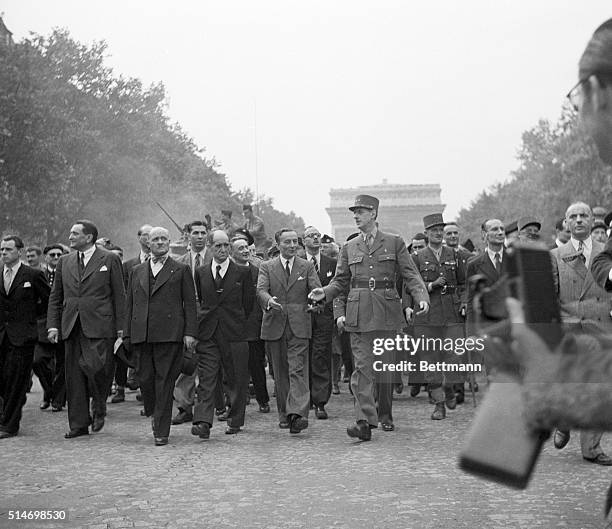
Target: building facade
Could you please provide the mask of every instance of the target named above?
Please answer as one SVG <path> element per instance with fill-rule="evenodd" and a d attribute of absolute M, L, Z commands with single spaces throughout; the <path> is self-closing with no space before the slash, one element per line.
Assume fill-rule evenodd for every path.
<path fill-rule="evenodd" d="M 380 200 L 378 219 L 380 227 L 383 231 L 401 235 L 408 244 L 415 233 L 423 231 L 423 216 L 433 213 L 443 213 L 445 206 L 440 199 L 441 191 L 439 184 L 389 184 L 385 178 L 381 184 L 330 190 L 330 207 L 326 208 L 331 221 L 333 235 L 338 243 L 344 242 L 348 235 L 357 231 L 354 222 L 352 214 L 348 209 L 354 202 L 355 196 L 361 194 L 373 195 Z"/>

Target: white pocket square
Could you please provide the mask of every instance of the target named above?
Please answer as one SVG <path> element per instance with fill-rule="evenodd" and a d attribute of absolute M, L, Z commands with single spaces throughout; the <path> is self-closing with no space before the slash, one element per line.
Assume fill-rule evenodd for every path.
<path fill-rule="evenodd" d="M 296 279 L 299 281 L 300 280 L 304 280 L 304 277 L 300 276 Z"/>
<path fill-rule="evenodd" d="M 333 273 L 332 271 L 328 271 L 326 275 L 326 277 L 330 277 L 334 274 Z"/>
<path fill-rule="evenodd" d="M 99 271 L 102 272 L 108 271 L 108 269 L 106 265 L 103 265 L 100 269 Z"/>
<path fill-rule="evenodd" d="M 23 288 L 26 288 L 31 287 L 31 283 L 26 281 L 25 283 L 24 281 Z"/>

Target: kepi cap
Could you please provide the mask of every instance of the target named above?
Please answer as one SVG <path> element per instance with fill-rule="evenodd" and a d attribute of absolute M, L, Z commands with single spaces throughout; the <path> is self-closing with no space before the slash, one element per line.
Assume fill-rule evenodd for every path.
<path fill-rule="evenodd" d="M 445 226 L 446 224 L 443 219 L 442 213 L 436 213 L 425 216 L 423 219 L 424 229 L 428 229 L 434 226 L 440 225 Z"/>
<path fill-rule="evenodd" d="M 351 212 L 358 208 L 375 209 L 378 211 L 379 204 L 379 200 L 375 197 L 368 195 L 357 195 L 355 199 L 354 205 L 348 208 Z"/>

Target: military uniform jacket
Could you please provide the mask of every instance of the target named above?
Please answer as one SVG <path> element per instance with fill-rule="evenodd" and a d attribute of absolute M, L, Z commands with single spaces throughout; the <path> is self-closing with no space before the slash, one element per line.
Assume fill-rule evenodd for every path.
<path fill-rule="evenodd" d="M 397 235 L 385 233 L 378 230 L 370 250 L 361 235 L 352 239 L 343 247 L 334 278 L 325 289 L 327 302 L 347 292 L 346 302 L 345 327 L 348 332 L 368 332 L 382 330 L 400 330 L 406 325 L 402 307 L 402 301 L 395 286 L 398 279 L 403 278 L 405 287 L 417 305 L 422 301 L 429 302 L 429 297 L 424 284 L 409 254 L 402 238 Z M 359 286 L 371 281 L 371 287 Z M 389 288 L 379 288 L 386 283 Z"/>
<path fill-rule="evenodd" d="M 582 261 L 570 241 L 562 246 L 551 251 L 553 267 L 553 276 L 559 297 L 563 322 L 568 326 L 568 330 L 579 333 L 598 334 L 612 334 L 612 320 L 610 313 L 612 306 L 612 296 L 596 283 L 592 273 Z M 592 240 L 591 262 L 604 248 L 604 244 Z"/>
<path fill-rule="evenodd" d="M 447 282 L 446 286 L 442 288 L 434 288 L 430 293 L 430 309 L 428 314 L 415 316 L 415 325 L 427 325 L 444 326 L 448 324 L 464 323 L 461 314 L 462 301 L 466 282 L 466 265 L 464 260 L 459 258 L 457 250 L 446 246 L 442 246 L 439 262 L 430 246 L 420 250 L 412 256 L 422 278 L 426 285 L 444 276 Z"/>

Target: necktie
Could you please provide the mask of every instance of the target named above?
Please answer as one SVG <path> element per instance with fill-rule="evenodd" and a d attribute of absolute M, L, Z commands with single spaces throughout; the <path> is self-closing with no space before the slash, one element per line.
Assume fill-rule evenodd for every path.
<path fill-rule="evenodd" d="M 197 268 L 201 266 L 201 257 L 199 253 L 197 253 L 195 257 L 195 263 L 194 268 Z"/>
<path fill-rule="evenodd" d="M 217 264 L 216 267 L 215 282 L 215 286 L 217 291 L 220 291 L 222 286 L 222 278 L 220 273 L 221 267 L 221 265 Z"/>
<path fill-rule="evenodd" d="M 78 259 L 78 264 L 79 278 L 81 278 L 83 274 L 84 268 L 84 254 L 83 252 L 79 252 Z"/>
<path fill-rule="evenodd" d="M 291 271 L 289 266 L 289 262 L 288 260 L 286 261 L 285 270 L 287 278 L 289 278 L 291 274 Z"/>
<path fill-rule="evenodd" d="M 498 273 L 499 274 L 501 270 L 501 258 L 499 252 L 496 252 L 495 255 L 495 267 Z"/>
<path fill-rule="evenodd" d="M 584 246 L 582 241 L 579 241 L 578 252 L 580 253 L 579 257 L 582 261 L 585 265 L 586 263 L 586 258 L 584 254 Z"/>
<path fill-rule="evenodd" d="M 372 234 L 368 234 L 366 237 L 366 244 L 368 248 L 372 248 L 371 247 L 373 243 L 374 238 Z"/>
<path fill-rule="evenodd" d="M 162 263 L 162 265 L 165 261 L 166 256 L 165 254 L 161 256 L 153 256 L 151 259 L 153 264 Z"/>
<path fill-rule="evenodd" d="M 4 282 L 5 292 L 7 293 L 9 292 L 12 281 L 12 269 L 7 267 L 8 268 L 5 268 L 4 278 Z"/>
<path fill-rule="evenodd" d="M 317 260 L 315 256 L 312 256 L 312 262 L 314 266 L 316 272 L 319 273 L 319 268 L 317 262 Z"/>

